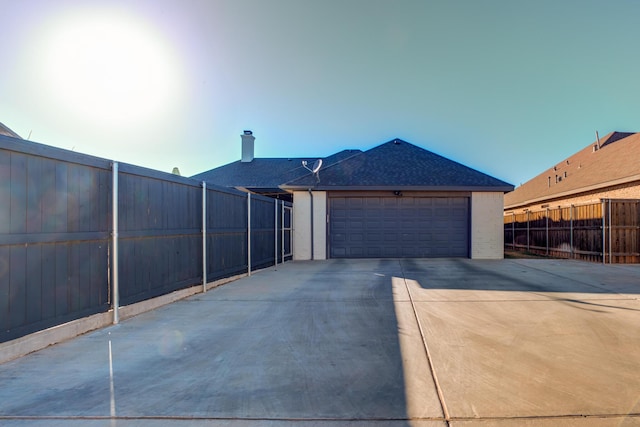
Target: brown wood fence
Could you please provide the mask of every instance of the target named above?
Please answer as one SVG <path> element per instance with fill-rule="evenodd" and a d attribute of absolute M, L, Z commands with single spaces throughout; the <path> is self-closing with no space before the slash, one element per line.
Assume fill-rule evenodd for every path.
<path fill-rule="evenodd" d="M 632 199 L 604 199 L 599 203 L 561 207 L 522 213 L 506 213 L 504 217 L 504 236 L 505 248 L 520 251 L 525 251 L 558 258 L 566 258 L 607 263 L 640 263 L 640 200 Z"/>

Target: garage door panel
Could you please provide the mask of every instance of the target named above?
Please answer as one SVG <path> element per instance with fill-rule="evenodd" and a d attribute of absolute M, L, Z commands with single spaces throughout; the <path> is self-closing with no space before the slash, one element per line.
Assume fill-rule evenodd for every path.
<path fill-rule="evenodd" d="M 333 250 L 332 251 L 332 255 L 336 258 L 344 258 L 348 256 L 347 252 L 345 247 L 337 247 Z"/>
<path fill-rule="evenodd" d="M 372 258 L 376 258 L 383 257 L 383 250 L 381 246 L 371 246 L 367 248 L 367 256 Z"/>
<path fill-rule="evenodd" d="M 364 229 L 364 223 L 362 219 L 355 218 L 351 218 L 347 221 L 346 222 L 347 230 L 356 232 L 360 230 Z"/>
<path fill-rule="evenodd" d="M 357 244 L 360 243 L 364 243 L 365 239 L 363 233 L 349 233 L 351 234 L 347 234 L 347 240 L 348 242 Z"/>
<path fill-rule="evenodd" d="M 372 197 L 364 199 L 364 203 L 363 204 L 368 207 L 366 208 L 380 207 L 384 205 L 384 199 L 379 197 Z"/>
<path fill-rule="evenodd" d="M 384 222 L 380 220 L 365 220 L 363 223 L 363 229 L 368 230 L 382 231 L 384 228 Z"/>
<path fill-rule="evenodd" d="M 465 197 L 408 197 L 330 197 L 329 234 L 330 256 L 334 258 L 387 257 L 468 257 L 469 249 L 469 199 Z"/>
<path fill-rule="evenodd" d="M 405 242 L 417 242 L 418 240 L 416 234 L 412 233 L 402 233 L 400 236 L 402 241 Z"/>
<path fill-rule="evenodd" d="M 332 241 L 333 240 L 337 243 L 342 243 L 346 242 L 347 238 L 346 239 L 346 234 L 342 233 L 334 233 L 332 237 Z"/>
<path fill-rule="evenodd" d="M 356 257 L 363 257 L 364 253 L 364 248 L 362 247 L 353 247 L 349 249 L 350 257 L 358 258 Z"/>
<path fill-rule="evenodd" d="M 360 209 L 364 206 L 365 200 L 364 198 L 347 198 L 346 200 L 346 204 L 348 208 L 353 209 Z"/>
<path fill-rule="evenodd" d="M 381 233 L 370 233 L 367 240 L 372 244 L 378 245 L 382 245 L 384 242 L 384 235 Z"/>

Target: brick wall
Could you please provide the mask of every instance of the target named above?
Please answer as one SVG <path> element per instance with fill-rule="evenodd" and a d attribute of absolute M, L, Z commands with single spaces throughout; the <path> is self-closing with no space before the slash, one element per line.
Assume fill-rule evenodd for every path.
<path fill-rule="evenodd" d="M 608 189 L 581 193 L 574 196 L 560 199 L 551 199 L 550 200 L 522 206 L 516 209 L 509 209 L 508 212 L 521 213 L 527 210 L 540 210 L 549 207 L 566 207 L 572 205 L 578 205 L 599 202 L 603 199 L 640 199 L 640 181 L 609 187 Z"/>

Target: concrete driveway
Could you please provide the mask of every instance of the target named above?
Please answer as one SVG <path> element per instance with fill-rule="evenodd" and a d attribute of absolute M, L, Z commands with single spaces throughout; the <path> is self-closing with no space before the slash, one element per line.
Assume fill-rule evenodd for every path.
<path fill-rule="evenodd" d="M 288 263 L 220 287 L 13 361 L 0 365 L 0 425 L 12 427 L 37 426 L 124 426 L 128 427 L 273 426 L 509 427 L 514 426 L 640 426 L 640 266 L 607 266 L 572 261 L 435 259 L 431 260 L 338 260 Z"/>

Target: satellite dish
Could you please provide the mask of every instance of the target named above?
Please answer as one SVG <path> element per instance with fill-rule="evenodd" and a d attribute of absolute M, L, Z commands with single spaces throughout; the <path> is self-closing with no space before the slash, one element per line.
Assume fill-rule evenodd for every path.
<path fill-rule="evenodd" d="M 321 167 L 323 162 L 322 159 L 319 159 L 314 162 L 313 168 L 309 168 L 308 166 L 308 162 L 306 160 L 302 160 L 302 166 L 314 174 L 317 174 Z"/>
<path fill-rule="evenodd" d="M 312 173 L 317 173 L 320 169 L 322 165 L 323 161 L 322 159 L 317 159 L 314 164 L 312 169 Z"/>
<path fill-rule="evenodd" d="M 321 167 L 322 167 L 323 159 L 319 159 L 314 162 L 313 167 L 314 168 L 310 168 L 306 165 L 309 163 L 305 160 L 302 161 L 302 166 L 306 169 L 310 171 L 315 176 L 318 183 L 320 182 L 319 174 L 318 173 Z"/>

